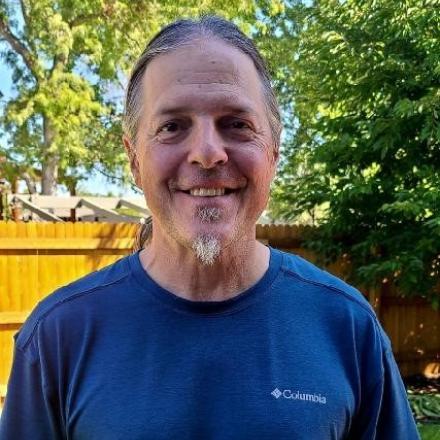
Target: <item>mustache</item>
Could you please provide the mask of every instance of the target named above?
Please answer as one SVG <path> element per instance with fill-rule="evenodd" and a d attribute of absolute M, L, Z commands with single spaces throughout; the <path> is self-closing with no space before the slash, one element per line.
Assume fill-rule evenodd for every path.
<path fill-rule="evenodd" d="M 169 185 L 171 189 L 186 187 L 201 186 L 215 182 L 215 183 L 220 182 L 234 184 L 234 186 L 244 186 L 246 183 L 246 179 L 227 170 L 211 169 L 201 169 L 188 176 L 183 176 L 177 179 L 170 180 Z"/>

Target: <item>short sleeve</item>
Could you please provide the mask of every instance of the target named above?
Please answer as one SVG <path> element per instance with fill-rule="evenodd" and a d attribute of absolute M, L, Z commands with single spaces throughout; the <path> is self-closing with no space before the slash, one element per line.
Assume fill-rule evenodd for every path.
<path fill-rule="evenodd" d="M 63 439 L 60 417 L 55 410 L 56 406 L 44 384 L 38 359 L 29 359 L 22 350 L 16 348 L 4 406 L 0 422 L 0 440 L 54 440 Z"/>
<path fill-rule="evenodd" d="M 420 439 L 416 426 L 408 401 L 407 395 L 396 362 L 390 349 L 385 349 L 382 356 L 383 362 L 383 373 L 382 377 L 376 384 L 362 399 L 362 403 L 359 411 L 355 419 L 348 439 L 365 440 L 416 440 Z"/>

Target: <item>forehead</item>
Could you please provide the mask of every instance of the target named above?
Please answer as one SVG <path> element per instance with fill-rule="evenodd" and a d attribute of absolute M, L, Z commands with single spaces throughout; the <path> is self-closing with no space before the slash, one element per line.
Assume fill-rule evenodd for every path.
<path fill-rule="evenodd" d="M 143 79 L 143 102 L 144 114 L 147 118 L 157 116 L 173 110 L 188 110 L 196 112 L 209 112 L 228 108 L 256 114 L 264 113 L 264 105 L 261 81 L 252 60 L 246 55 L 237 49 L 223 42 L 213 39 L 191 41 L 192 42 L 167 54 L 161 55 L 152 61 L 148 67 Z"/>

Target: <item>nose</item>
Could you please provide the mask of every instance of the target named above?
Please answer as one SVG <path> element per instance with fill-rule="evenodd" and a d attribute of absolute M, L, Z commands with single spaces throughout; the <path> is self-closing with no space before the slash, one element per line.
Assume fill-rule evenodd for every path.
<path fill-rule="evenodd" d="M 191 164 L 196 164 L 206 169 L 214 168 L 216 166 L 224 164 L 228 161 L 228 155 L 225 149 L 224 142 L 219 134 L 213 121 L 204 120 L 197 123 L 193 129 L 193 133 L 189 140 L 190 142 L 188 160 Z"/>

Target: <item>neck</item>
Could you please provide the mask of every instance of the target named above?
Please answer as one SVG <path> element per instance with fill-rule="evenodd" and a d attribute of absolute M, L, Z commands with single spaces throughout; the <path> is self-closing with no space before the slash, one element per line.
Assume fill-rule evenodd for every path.
<path fill-rule="evenodd" d="M 249 288 L 261 279 L 268 267 L 270 254 L 269 249 L 257 241 L 254 235 L 234 243 L 222 249 L 212 265 L 203 264 L 192 249 L 181 245 L 175 241 L 161 236 L 156 228 L 150 243 L 140 254 L 140 261 L 145 271 L 162 287 L 180 297 L 195 301 L 222 301 L 233 297 Z"/>

